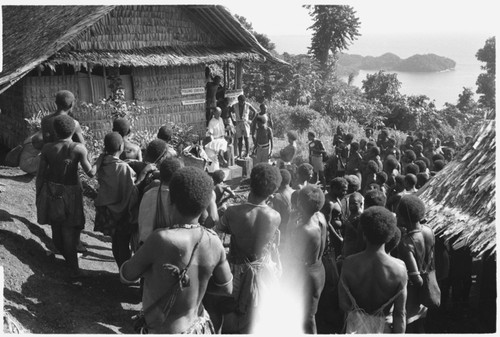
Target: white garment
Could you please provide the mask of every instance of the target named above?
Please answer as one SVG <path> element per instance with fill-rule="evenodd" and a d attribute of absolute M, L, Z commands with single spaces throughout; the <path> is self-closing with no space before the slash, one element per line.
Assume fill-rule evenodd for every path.
<path fill-rule="evenodd" d="M 225 127 L 222 118 L 218 118 L 213 117 L 209 122 L 208 127 L 208 132 L 214 139 L 223 138 L 225 134 Z"/>

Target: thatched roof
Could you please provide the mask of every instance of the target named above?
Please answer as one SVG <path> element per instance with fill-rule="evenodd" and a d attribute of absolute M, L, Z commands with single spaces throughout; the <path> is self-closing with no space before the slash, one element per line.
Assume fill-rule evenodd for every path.
<path fill-rule="evenodd" d="M 496 228 L 495 170 L 496 166 L 495 162 L 496 142 L 495 121 L 487 121 L 477 134 L 474 140 L 467 145 L 452 162 L 448 164 L 418 192 L 419 197 L 423 200 L 427 208 L 426 218 L 437 234 L 447 239 L 453 239 L 455 247 L 469 246 L 473 254 L 479 257 L 483 255 L 492 255 L 496 253 Z"/>
<path fill-rule="evenodd" d="M 49 65 L 65 63 L 83 65 L 90 63 L 108 66 L 124 65 L 133 66 L 163 66 L 186 65 L 227 61 L 267 61 L 287 64 L 264 49 L 254 37 L 225 7 L 216 5 L 171 5 L 169 6 L 3 6 L 4 71 L 0 75 L 0 93 L 37 66 L 45 62 Z M 188 30 L 181 21 L 179 26 L 169 31 L 166 23 L 171 24 L 178 17 L 172 17 L 172 11 L 166 11 L 165 7 L 176 8 L 182 18 L 186 18 L 198 26 L 197 33 L 203 36 L 191 41 Z M 208 45 L 204 43 L 203 38 L 217 42 Z M 148 25 L 141 25 L 144 19 L 148 21 Z"/>

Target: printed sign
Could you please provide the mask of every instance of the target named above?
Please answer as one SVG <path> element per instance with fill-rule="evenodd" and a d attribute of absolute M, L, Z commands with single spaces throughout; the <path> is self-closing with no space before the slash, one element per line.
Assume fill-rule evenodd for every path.
<path fill-rule="evenodd" d="M 181 95 L 188 95 L 197 94 L 201 94 L 205 93 L 205 88 L 203 87 L 199 87 L 195 88 L 191 88 L 181 89 Z"/>
<path fill-rule="evenodd" d="M 193 99 L 195 100 L 190 100 L 182 101 L 182 105 L 190 105 L 199 104 L 203 104 L 205 103 L 205 99 Z"/>

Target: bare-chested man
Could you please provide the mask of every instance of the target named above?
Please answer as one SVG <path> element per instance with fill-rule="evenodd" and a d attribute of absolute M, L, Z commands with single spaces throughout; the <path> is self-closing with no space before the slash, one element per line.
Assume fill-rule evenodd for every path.
<path fill-rule="evenodd" d="M 234 276 L 232 297 L 226 307 L 227 311 L 224 320 L 223 332 L 232 333 L 250 333 L 256 308 L 261 299 L 259 299 L 259 286 L 263 283 L 268 285 L 277 280 L 279 273 L 278 262 L 273 256 L 276 249 L 275 243 L 279 234 L 280 217 L 279 213 L 266 204 L 268 197 L 277 190 L 281 182 L 281 176 L 278 168 L 266 163 L 260 163 L 251 170 L 250 183 L 251 190 L 246 203 L 229 207 L 225 212 L 217 228 L 222 232 L 231 234 L 230 248 L 228 258 Z"/>
<path fill-rule="evenodd" d="M 129 137 L 131 130 L 130 123 L 127 119 L 123 118 L 118 118 L 113 121 L 113 127 L 112 131 L 118 132 L 122 136 L 124 145 L 124 149 L 120 157 L 121 160 L 133 160 L 142 161 L 142 152 L 140 146 L 131 142 L 129 139 Z"/>
<path fill-rule="evenodd" d="M 82 188 L 78 172 L 78 165 L 80 164 L 84 172 L 91 177 L 95 175 L 95 170 L 87 159 L 87 150 L 83 144 L 71 141 L 75 131 L 75 121 L 70 116 L 64 114 L 54 117 L 51 124 L 58 140 L 44 145 L 41 152 L 39 168 L 36 181 L 37 216 L 39 224 L 49 224 L 52 229 L 52 237 L 54 245 L 63 255 L 71 271 L 71 276 L 78 276 L 82 274 L 78 266 L 77 247 L 81 230 L 84 228 L 85 220 L 83 209 L 83 199 Z"/>
<path fill-rule="evenodd" d="M 396 220 L 393 214 L 382 206 L 373 206 L 363 212 L 360 218 L 360 223 L 366 242 L 366 247 L 364 251 L 350 256 L 344 260 L 340 278 L 339 291 L 340 307 L 347 313 L 346 324 L 346 333 L 404 333 L 406 325 L 406 312 L 405 307 L 407 294 L 406 289 L 408 277 L 404 262 L 389 255 L 385 250 L 385 246 L 396 233 Z"/>
<path fill-rule="evenodd" d="M 303 295 L 303 328 L 305 333 L 313 334 L 317 333 L 315 317 L 318 306 L 319 299 L 325 283 L 325 270 L 322 261 L 322 257 L 326 246 L 327 224 L 323 214 L 319 211 L 322 207 L 325 201 L 324 195 L 320 188 L 314 185 L 307 185 L 298 192 L 298 200 L 297 205 L 299 212 L 299 218 L 297 219 L 296 226 L 292 232 L 291 239 L 293 250 L 290 251 L 291 258 L 290 269 L 286 274 L 284 280 L 291 280 L 298 286 L 297 291 Z"/>
<path fill-rule="evenodd" d="M 176 334 L 182 333 L 199 334 L 209 334 L 214 332 L 212 323 L 201 303 L 206 291 L 228 295 L 232 293 L 232 277 L 223 246 L 215 233 L 199 225 L 198 219 L 211 200 L 213 191 L 213 180 L 203 171 L 194 167 L 184 167 L 175 172 L 170 182 L 170 203 L 166 205 L 173 221 L 174 225 L 154 231 L 131 259 L 123 264 L 120 271 L 122 281 L 127 282 L 136 281 L 140 276 L 144 277 L 143 306 L 147 333 Z"/>

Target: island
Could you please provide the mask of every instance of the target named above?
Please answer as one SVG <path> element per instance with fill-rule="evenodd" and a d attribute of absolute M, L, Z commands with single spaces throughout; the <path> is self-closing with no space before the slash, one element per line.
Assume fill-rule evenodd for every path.
<path fill-rule="evenodd" d="M 337 63 L 337 69 L 338 73 L 343 74 L 357 73 L 360 70 L 382 70 L 389 71 L 412 72 L 437 72 L 455 69 L 456 62 L 452 59 L 434 54 L 414 55 L 406 59 L 402 59 L 398 56 L 392 53 L 386 53 L 378 57 L 368 56 L 363 56 L 355 54 L 347 54 L 341 53 Z"/>

